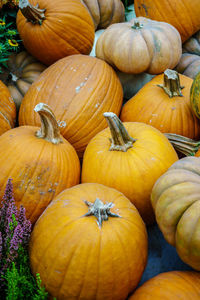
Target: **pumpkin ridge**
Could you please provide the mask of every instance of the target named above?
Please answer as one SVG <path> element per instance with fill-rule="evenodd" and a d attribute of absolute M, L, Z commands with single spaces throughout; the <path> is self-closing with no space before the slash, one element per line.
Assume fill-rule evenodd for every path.
<path fill-rule="evenodd" d="M 53 20 L 54 21 L 50 20 L 48 21 L 51 21 L 47 24 L 46 22 L 46 26 L 50 29 L 63 40 L 67 43 L 67 45 L 71 46 L 73 49 L 78 50 L 75 48 L 64 39 L 63 36 L 60 35 L 59 32 L 55 31 L 53 31 L 53 27 L 56 25 L 60 26 L 59 22 L 55 22 L 57 21 L 53 18 L 52 18 Z M 88 35 L 84 35 L 83 31 L 81 35 L 81 39 L 79 38 L 77 42 L 83 41 L 83 40 L 87 42 L 88 41 L 87 36 Z M 77 39 L 77 34 L 71 27 L 70 29 L 70 33 L 73 33 L 73 36 L 76 36 Z M 88 23 L 84 20 L 81 19 L 81 21 L 84 21 L 88 26 Z M 71 14 L 74 20 L 75 16 L 74 14 L 73 14 Z M 67 12 L 68 14 L 69 16 L 69 12 Z M 64 13 L 63 14 L 64 16 Z M 80 54 L 80 51 L 79 52 Z"/>
<path fill-rule="evenodd" d="M 196 284 L 194 284 L 192 280 L 188 280 L 188 277 L 186 276 L 182 276 L 182 273 L 180 272 L 176 272 L 176 275 L 181 278 L 185 280 L 184 281 L 188 282 L 189 285 L 193 287 L 194 290 L 196 290 L 198 295 L 199 295 L 199 289 L 198 289 Z"/>
<path fill-rule="evenodd" d="M 3 118 L 8 124 L 10 128 L 12 128 L 11 123 L 5 113 L 3 114 L 2 110 L 1 112 L 0 110 L 0 114 Z"/>

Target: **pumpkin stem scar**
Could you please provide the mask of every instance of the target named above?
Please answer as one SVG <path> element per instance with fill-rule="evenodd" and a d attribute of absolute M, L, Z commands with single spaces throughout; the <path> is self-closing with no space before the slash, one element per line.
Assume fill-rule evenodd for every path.
<path fill-rule="evenodd" d="M 42 22 L 45 18 L 45 13 L 44 15 L 45 9 L 39 9 L 38 7 L 38 3 L 36 6 L 32 6 L 29 2 L 28 0 L 20 0 L 19 3 L 19 7 L 22 13 L 27 20 L 28 22 L 32 22 L 33 24 L 37 24 L 42 25 Z"/>
<path fill-rule="evenodd" d="M 89 208 L 89 211 L 82 217 L 94 215 L 97 219 L 97 223 L 100 229 L 102 226 L 103 221 L 107 221 L 109 219 L 109 215 L 111 217 L 121 217 L 120 215 L 113 213 L 109 210 L 115 205 L 111 202 L 105 204 L 98 198 L 97 197 L 94 203 L 93 203 L 86 200 L 84 201 L 85 203 Z"/>
<path fill-rule="evenodd" d="M 49 106 L 43 103 L 40 103 L 36 105 L 34 109 L 39 114 L 41 121 L 41 126 L 40 130 L 36 131 L 35 136 L 36 134 L 36 137 L 44 139 L 54 144 L 64 143 L 63 142 L 60 132 L 59 127 L 54 114 L 51 110 Z"/>
<path fill-rule="evenodd" d="M 114 151 L 113 150 L 126 152 L 129 148 L 133 147 L 133 144 L 136 140 L 129 135 L 126 129 L 121 121 L 117 116 L 117 115 L 111 112 L 106 112 L 103 114 L 106 119 L 109 126 L 112 138 L 110 138 L 111 145 L 109 150 L 112 151 Z"/>
<path fill-rule="evenodd" d="M 163 84 L 159 84 L 156 86 L 163 88 L 163 89 L 170 98 L 177 96 L 182 97 L 183 95 L 181 91 L 184 87 L 180 85 L 180 80 L 178 72 L 174 70 L 172 70 L 168 69 L 164 71 L 164 82 Z"/>

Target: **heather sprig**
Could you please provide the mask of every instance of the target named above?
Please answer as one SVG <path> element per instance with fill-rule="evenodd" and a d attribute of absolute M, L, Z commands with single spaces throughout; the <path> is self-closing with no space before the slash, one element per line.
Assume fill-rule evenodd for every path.
<path fill-rule="evenodd" d="M 7 269 L 11 268 L 13 262 L 15 262 L 19 254 L 21 248 L 26 248 L 28 243 L 31 231 L 31 222 L 26 219 L 25 213 L 25 209 L 21 206 L 19 210 L 16 207 L 13 195 L 13 191 L 12 180 L 8 179 L 4 195 L 2 200 L 0 212 L 0 273 L 0 287 L 5 286 L 5 281 L 3 280 L 5 273 Z"/>

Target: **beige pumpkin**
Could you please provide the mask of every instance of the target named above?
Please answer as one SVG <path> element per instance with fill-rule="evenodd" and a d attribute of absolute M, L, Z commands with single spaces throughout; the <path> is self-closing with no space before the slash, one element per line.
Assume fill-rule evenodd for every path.
<path fill-rule="evenodd" d="M 93 19 L 95 27 L 95 29 L 105 28 L 114 23 L 119 23 L 124 21 L 125 19 L 125 11 L 124 6 L 121 0 L 83 0 L 83 1 L 86 5 Z"/>
<path fill-rule="evenodd" d="M 144 72 L 152 74 L 158 74 L 163 72 L 168 68 L 172 69 L 177 65 L 182 53 L 182 45 L 180 35 L 176 29 L 168 23 L 153 21 L 149 19 L 140 17 L 141 18 L 134 18 L 129 22 L 113 24 L 106 29 L 101 35 L 97 41 L 96 46 L 96 56 L 106 61 L 113 66 L 123 72 L 136 74 Z"/>

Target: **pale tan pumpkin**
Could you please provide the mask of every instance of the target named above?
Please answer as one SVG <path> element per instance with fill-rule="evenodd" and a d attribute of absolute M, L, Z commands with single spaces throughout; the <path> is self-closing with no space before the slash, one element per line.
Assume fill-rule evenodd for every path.
<path fill-rule="evenodd" d="M 86 5 L 93 19 L 95 27 L 95 29 L 101 29 L 105 28 L 114 23 L 119 23 L 124 21 L 125 19 L 125 11 L 124 6 L 121 0 L 83 0 L 83 1 Z"/>
<path fill-rule="evenodd" d="M 152 190 L 151 197 L 151 201 L 156 217 L 157 222 L 167 242 L 176 247 L 177 252 L 182 260 L 196 270 L 200 271 L 200 196 L 200 158 L 189 156 L 181 159 L 174 163 L 156 182 Z"/>
<path fill-rule="evenodd" d="M 42 64 L 36 59 L 27 52 L 23 51 L 19 53 L 14 53 L 8 58 L 7 65 L 8 69 L 4 71 L 9 74 L 8 75 L 4 82 L 7 86 L 16 105 L 18 111 L 21 104 L 22 99 L 28 90 L 31 85 L 45 68 L 46 68 L 46 66 Z"/>
<path fill-rule="evenodd" d="M 163 72 L 168 68 L 173 68 L 177 65 L 182 53 L 182 45 L 180 35 L 176 29 L 172 25 L 162 22 L 153 21 L 149 19 L 140 17 L 141 18 L 134 18 L 129 22 L 113 24 L 106 29 L 99 37 L 96 44 L 96 56 L 106 61 L 113 66 L 123 72 L 136 74 L 144 72 L 152 74 L 158 74 Z"/>

